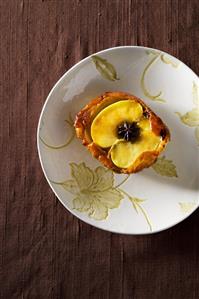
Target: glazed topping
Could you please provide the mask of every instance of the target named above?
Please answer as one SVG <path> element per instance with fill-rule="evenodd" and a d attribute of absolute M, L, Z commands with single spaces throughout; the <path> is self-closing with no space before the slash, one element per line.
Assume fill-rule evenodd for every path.
<path fill-rule="evenodd" d="M 134 141 L 140 136 L 140 129 L 136 122 L 128 123 L 130 122 L 124 122 L 117 127 L 117 131 L 118 137 L 124 139 L 124 140 L 133 142 Z"/>

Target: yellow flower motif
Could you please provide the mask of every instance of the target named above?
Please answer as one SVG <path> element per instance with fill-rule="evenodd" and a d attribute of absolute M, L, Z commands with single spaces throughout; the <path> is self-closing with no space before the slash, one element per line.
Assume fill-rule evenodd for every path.
<path fill-rule="evenodd" d="M 110 209 L 114 209 L 119 207 L 121 200 L 125 197 L 131 202 L 133 207 L 138 214 L 139 210 L 143 215 L 152 232 L 152 226 L 149 218 L 146 212 L 142 206 L 142 204 L 145 200 L 135 197 L 133 197 L 121 188 L 121 185 L 125 183 L 129 177 L 128 175 L 122 182 L 121 181 L 118 185 L 114 186 L 114 175 L 112 171 L 104 168 L 100 166 L 93 170 L 87 166 L 83 163 L 78 164 L 74 163 L 70 163 L 71 173 L 71 179 L 66 180 L 62 182 L 50 181 L 54 184 L 62 186 L 65 190 L 73 195 L 73 209 L 87 214 L 91 218 L 98 220 L 105 220 L 108 216 Z"/>
<path fill-rule="evenodd" d="M 91 135 L 93 142 L 102 148 L 109 149 L 109 156 L 116 166 L 122 168 L 127 168 L 134 164 L 141 154 L 147 151 L 153 151 L 157 149 L 161 141 L 161 136 L 157 136 L 152 130 L 150 121 L 144 113 L 143 109 L 141 104 L 135 101 L 129 100 L 123 100 L 112 104 L 105 108 L 95 117 L 91 126 Z M 123 139 L 122 136 L 122 125 L 124 130 Z M 121 128 L 121 132 L 117 130 Z"/>
<path fill-rule="evenodd" d="M 71 174 L 72 178 L 68 180 L 61 182 L 53 182 L 54 184 L 61 185 L 65 190 L 69 192 L 74 196 L 73 203 L 73 208 L 78 211 L 87 213 L 88 216 L 96 220 L 101 220 L 106 219 L 108 215 L 109 209 L 113 209 L 119 207 L 121 199 L 124 197 L 121 191 L 117 190 L 114 186 L 114 178 L 113 173 L 109 170 L 102 167 L 98 167 L 93 171 L 83 163 L 78 164 L 70 163 L 71 170 Z"/>

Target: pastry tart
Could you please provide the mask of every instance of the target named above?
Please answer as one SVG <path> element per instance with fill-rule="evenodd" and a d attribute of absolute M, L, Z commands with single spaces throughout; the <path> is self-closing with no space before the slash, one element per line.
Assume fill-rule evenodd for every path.
<path fill-rule="evenodd" d="M 164 148 L 170 139 L 170 134 L 168 128 L 158 116 L 141 100 L 133 95 L 123 92 L 107 92 L 102 95 L 94 99 L 89 103 L 78 113 L 74 124 L 77 137 L 81 139 L 84 146 L 86 146 L 91 153 L 93 157 L 97 158 L 103 165 L 118 173 L 134 173 L 152 165 Z"/>

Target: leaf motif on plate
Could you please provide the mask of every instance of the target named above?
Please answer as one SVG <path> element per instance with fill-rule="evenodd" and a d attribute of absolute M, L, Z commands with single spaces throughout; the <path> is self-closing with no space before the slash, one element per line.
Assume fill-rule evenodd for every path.
<path fill-rule="evenodd" d="M 163 157 L 159 157 L 156 162 L 152 167 L 154 171 L 158 174 L 163 175 L 161 176 L 174 177 L 178 177 L 176 169 L 176 167 L 172 161 L 173 160 L 168 160 L 164 155 Z"/>
<path fill-rule="evenodd" d="M 179 204 L 180 208 L 183 213 L 189 213 L 193 210 L 196 205 L 196 202 L 179 202 Z"/>
<path fill-rule="evenodd" d="M 179 117 L 182 123 L 183 123 L 187 126 L 191 127 L 195 127 L 195 136 L 197 144 L 199 144 L 199 132 L 198 134 L 199 128 L 198 130 L 199 124 L 199 86 L 194 82 L 193 81 L 192 90 L 192 96 L 193 102 L 195 106 L 192 110 L 189 111 L 184 114 L 182 114 L 179 112 L 175 112 Z"/>
<path fill-rule="evenodd" d="M 161 57 L 161 61 L 166 64 L 170 64 L 172 67 L 177 68 L 179 67 L 180 63 L 177 63 L 173 62 L 173 61 L 168 55 L 164 54 L 162 54 Z"/>
<path fill-rule="evenodd" d="M 192 110 L 188 112 L 183 115 L 181 113 L 177 112 L 176 111 L 176 115 L 178 115 L 179 116 L 181 121 L 186 125 L 190 127 L 192 127 L 199 126 L 199 108 L 196 108 L 192 109 Z"/>
<path fill-rule="evenodd" d="M 97 55 L 94 55 L 91 57 L 93 62 L 94 63 L 96 68 L 103 78 L 104 78 L 111 81 L 119 80 L 118 76 L 117 78 L 117 73 L 115 67 L 109 62 L 105 59 L 104 59 Z"/>
<path fill-rule="evenodd" d="M 147 51 L 146 49 L 146 54 L 148 55 L 152 55 L 150 54 L 155 55 L 159 55 L 160 53 L 160 52 L 156 50 L 148 49 Z"/>

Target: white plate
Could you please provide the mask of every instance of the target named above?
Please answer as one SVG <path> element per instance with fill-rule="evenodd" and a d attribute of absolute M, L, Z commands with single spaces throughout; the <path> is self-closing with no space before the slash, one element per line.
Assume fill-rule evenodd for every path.
<path fill-rule="evenodd" d="M 191 214 L 199 205 L 199 113 L 199 80 L 195 73 L 183 63 L 169 54 L 153 49 L 141 47 L 125 46 L 105 50 L 95 54 L 95 59 L 91 56 L 81 61 L 64 74 L 51 91 L 42 110 L 38 126 L 37 142 L 40 161 L 47 181 L 58 198 L 68 210 L 82 220 L 101 229 L 126 234 L 146 234 L 166 229 L 180 222 Z M 163 120 L 169 127 L 171 134 L 171 140 L 162 156 L 158 160 L 154 166 L 129 176 L 114 174 L 101 166 L 74 135 L 73 122 L 76 114 L 87 102 L 106 91 L 123 91 L 131 93 L 143 99 Z M 97 178 L 98 182 L 95 186 L 93 180 Z"/>

